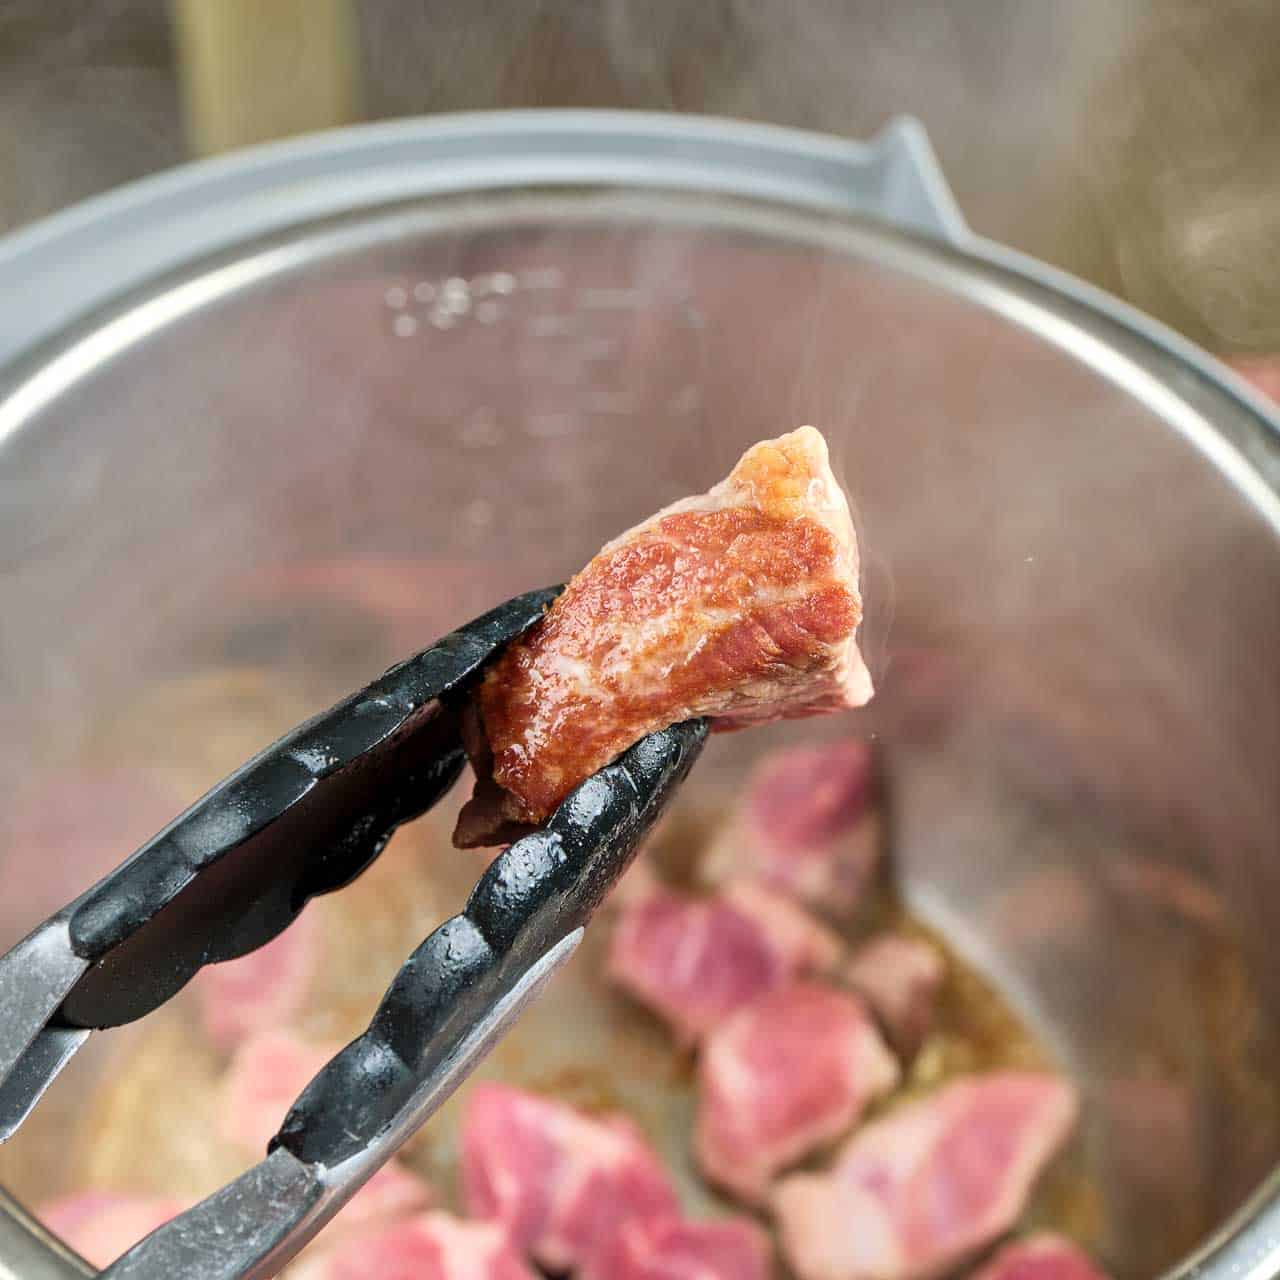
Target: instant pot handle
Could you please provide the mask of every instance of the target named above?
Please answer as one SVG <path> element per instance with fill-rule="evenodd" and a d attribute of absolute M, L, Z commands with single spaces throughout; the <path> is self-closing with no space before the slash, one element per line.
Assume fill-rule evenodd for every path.
<path fill-rule="evenodd" d="M 957 247 L 966 244 L 972 235 L 943 175 L 939 161 L 921 122 L 910 116 L 895 117 L 865 148 L 865 156 L 860 163 L 852 156 L 849 193 L 853 198 L 855 211 L 870 213 L 905 229 L 935 237 Z"/>

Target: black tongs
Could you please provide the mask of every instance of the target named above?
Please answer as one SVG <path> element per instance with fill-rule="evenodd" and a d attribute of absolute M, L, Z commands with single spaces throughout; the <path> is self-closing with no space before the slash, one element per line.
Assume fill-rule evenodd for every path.
<path fill-rule="evenodd" d="M 457 780 L 465 762 L 458 711 L 469 686 L 500 649 L 542 617 L 558 588 L 516 597 L 456 631 L 270 746 L 222 782 L 118 867 L 0 958 L 0 1142 L 13 1134 L 90 1032 L 140 1019 L 170 999 L 202 966 L 239 957 L 269 942 L 292 922 L 310 898 L 347 885 L 378 856 L 397 827 L 429 810 Z M 396 975 L 364 1032 L 323 1067 L 293 1104 L 261 1163 L 150 1235 L 101 1274 L 139 1280 L 258 1278 L 275 1275 L 456 1088 L 581 940 L 585 924 L 622 872 L 703 747 L 707 723 L 696 719 L 650 735 L 574 790 L 542 828 L 514 842 L 487 867 L 460 913 L 431 932 Z"/>

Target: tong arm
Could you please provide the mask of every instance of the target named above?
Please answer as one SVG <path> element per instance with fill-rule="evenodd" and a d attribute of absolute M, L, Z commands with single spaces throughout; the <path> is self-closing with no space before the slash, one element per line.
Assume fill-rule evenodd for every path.
<path fill-rule="evenodd" d="M 287 1114 L 263 1161 L 189 1211 L 153 1232 L 103 1273 L 112 1280 L 165 1280 L 178 1274 L 197 1280 L 260 1280 L 276 1274 L 456 1089 L 579 943 L 590 916 L 626 868 L 703 747 L 709 726 L 697 719 L 651 735 L 576 789 L 542 829 L 515 842 L 493 861 L 474 889 L 464 910 L 430 934 L 397 974 L 364 1033 L 344 1048 L 314 1077 Z"/>
<path fill-rule="evenodd" d="M 556 587 L 519 596 L 469 623 L 279 740 L 225 779 L 117 868 L 0 958 L 0 1142 L 11 1136 L 91 1031 L 144 1017 L 179 991 L 203 965 L 239 957 L 267 943 L 291 923 L 310 897 L 345 886 L 377 857 L 398 825 L 426 812 L 459 777 L 465 758 L 453 702 L 497 650 L 537 621 L 558 592 Z"/>

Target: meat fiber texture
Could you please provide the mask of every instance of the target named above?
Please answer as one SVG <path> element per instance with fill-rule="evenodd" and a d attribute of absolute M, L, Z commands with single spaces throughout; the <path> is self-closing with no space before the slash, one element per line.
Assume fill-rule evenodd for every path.
<path fill-rule="evenodd" d="M 864 897 L 878 865 L 881 848 L 880 824 L 874 803 L 874 761 L 870 745 L 854 738 L 830 743 L 798 746 L 771 752 L 759 762 L 747 782 L 741 802 L 705 857 L 707 879 L 719 883 L 741 877 L 754 877 L 819 912 L 843 920 L 850 919 Z"/>
<path fill-rule="evenodd" d="M 703 495 L 679 501 L 608 544 L 569 584 L 541 622 L 507 648 L 486 674 L 472 704 L 466 740 L 478 778 L 476 792 L 461 813 L 454 842 L 464 847 L 496 842 L 546 818 L 575 786 L 648 733 L 692 717 L 708 716 L 720 730 L 862 706 L 872 695 L 872 683 L 855 641 L 862 608 L 858 587 L 858 552 L 848 502 L 831 471 L 825 441 L 811 426 L 749 448 L 727 478 Z"/>
<path fill-rule="evenodd" d="M 694 1149 L 701 1170 L 713 1182 L 750 1205 L 762 1202 L 775 1175 L 840 1136 L 854 1124 L 870 1102 L 888 1093 L 899 1081 L 899 1069 L 863 1004 L 851 995 L 813 983 L 797 982 L 768 994 L 726 1020 L 705 1042 L 698 1068 L 699 1097 Z"/>
<path fill-rule="evenodd" d="M 739 1009 L 802 974 L 830 972 L 841 952 L 841 940 L 787 899 L 761 886 L 743 882 L 714 895 L 690 896 L 654 881 L 627 896 L 611 939 L 608 964 L 610 979 L 669 1023 L 682 1044 L 693 1044 Z"/>
<path fill-rule="evenodd" d="M 679 1204 L 667 1171 L 633 1123 L 619 1114 L 592 1118 L 566 1105 L 512 1087 L 485 1083 L 474 1088 L 464 1114 L 460 1141 L 464 1200 L 470 1217 L 499 1223 L 515 1247 L 554 1273 L 589 1265 L 625 1225 L 679 1217 Z"/>
<path fill-rule="evenodd" d="M 990 1261 L 972 1274 L 971 1280 L 1108 1280 L 1087 1255 L 1071 1242 L 1056 1235 L 1043 1233 L 1007 1245 L 996 1253 Z"/>
<path fill-rule="evenodd" d="M 784 1256 L 800 1280 L 920 1280 L 945 1274 L 997 1239 L 1014 1224 L 1042 1170 L 1070 1135 L 1078 1105 L 1072 1087 L 1053 1076 L 1036 1073 L 1000 1072 L 964 1079 L 920 1100 L 904 1104 L 853 1134 L 827 1174 L 795 1174 L 779 1182 L 771 1199 Z"/>
<path fill-rule="evenodd" d="M 895 1052 L 905 1061 L 911 1060 L 919 1050 L 931 1026 L 937 997 L 946 973 L 944 958 L 938 948 L 923 939 L 895 934 L 883 934 L 868 940 L 854 953 L 843 971 L 844 979 L 871 1007 Z"/>

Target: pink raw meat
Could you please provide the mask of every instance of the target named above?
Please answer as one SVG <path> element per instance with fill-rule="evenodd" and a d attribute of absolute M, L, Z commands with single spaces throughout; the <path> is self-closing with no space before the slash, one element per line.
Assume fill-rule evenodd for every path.
<path fill-rule="evenodd" d="M 1055 1235 L 1041 1234 L 1006 1245 L 988 1263 L 973 1274 L 970 1280 L 1108 1280 L 1075 1244 Z"/>
<path fill-rule="evenodd" d="M 770 1246 L 764 1231 L 751 1219 L 740 1217 L 709 1221 L 693 1221 L 674 1217 L 626 1223 L 602 1251 L 583 1268 L 579 1280 L 768 1280 L 770 1273 Z"/>
<path fill-rule="evenodd" d="M 186 1203 L 170 1197 L 91 1192 L 70 1195 L 48 1203 L 39 1209 L 36 1215 L 50 1231 L 57 1235 L 95 1267 L 104 1268 L 144 1237 L 188 1207 Z"/>
<path fill-rule="evenodd" d="M 786 896 L 758 882 L 743 880 L 725 887 L 719 896 L 736 911 L 755 922 L 779 952 L 787 956 L 798 972 L 827 972 L 833 968 L 843 949 L 843 944 L 835 933 Z"/>
<path fill-rule="evenodd" d="M 853 1135 L 828 1174 L 796 1174 L 780 1182 L 772 1197 L 783 1253 L 800 1280 L 919 1280 L 945 1273 L 1007 1231 L 1016 1221 L 1039 1174 L 1068 1137 L 1078 1109 L 1074 1091 L 1067 1083 L 1045 1074 L 1006 1072 L 964 1079 L 920 1100 L 902 1106 Z"/>
<path fill-rule="evenodd" d="M 861 1002 L 851 995 L 816 984 L 797 982 L 771 993 L 726 1020 L 706 1039 L 698 1071 L 699 1099 L 694 1152 L 706 1177 L 749 1203 L 760 1202 L 776 1174 L 847 1130 L 871 1101 L 892 1089 L 899 1079 L 898 1067 Z"/>
<path fill-rule="evenodd" d="M 211 1041 L 220 1049 L 231 1050 L 250 1034 L 281 1028 L 295 1018 L 303 1006 L 316 971 L 322 940 L 316 913 L 304 910 L 291 926 L 268 944 L 238 959 L 206 967 L 191 984 L 200 1002 L 204 1027 Z"/>
<path fill-rule="evenodd" d="M 339 1212 L 325 1229 L 321 1239 L 330 1239 L 372 1224 L 389 1222 L 409 1214 L 419 1213 L 435 1204 L 436 1196 L 431 1185 L 394 1158 L 380 1168 Z"/>
<path fill-rule="evenodd" d="M 231 1144 L 261 1156 L 283 1121 L 288 1110 L 311 1079 L 338 1051 L 339 1045 L 309 1043 L 286 1031 L 264 1031 L 243 1041 L 234 1054 L 222 1083 L 222 1098 L 218 1117 L 222 1136 Z"/>
<path fill-rule="evenodd" d="M 290 1280 L 535 1280 L 535 1276 L 496 1224 L 465 1222 L 443 1212 L 434 1212 L 348 1239 L 289 1271 Z"/>
<path fill-rule="evenodd" d="M 477 1086 L 468 1101 L 461 1130 L 461 1161 L 465 1204 L 470 1215 L 502 1224 L 514 1244 L 550 1270 L 566 1270 L 582 1264 L 627 1223 L 678 1214 L 679 1206 L 666 1170 L 631 1121 L 621 1116 L 589 1117 L 564 1104 L 511 1087 L 488 1083 Z"/>
<path fill-rule="evenodd" d="M 736 884 L 721 894 L 698 898 L 654 883 L 632 895 L 623 909 L 611 941 L 607 973 L 615 983 L 669 1022 L 683 1042 L 695 1042 L 736 1010 L 803 973 L 830 971 L 841 951 L 839 939 L 788 900 L 758 885 Z"/>
<path fill-rule="evenodd" d="M 744 801 L 707 856 L 711 874 L 718 880 L 750 875 L 827 914 L 846 918 L 859 903 L 875 870 L 880 852 L 879 822 L 873 806 L 873 765 L 871 749 L 863 741 L 845 740 L 837 743 L 789 748 L 770 754 L 759 763 L 747 784 Z"/>
<path fill-rule="evenodd" d="M 925 940 L 901 935 L 885 934 L 870 940 L 857 950 L 844 971 L 846 980 L 867 1002 L 878 1019 L 891 1045 L 903 1060 L 910 1060 L 918 1051 L 931 1025 L 937 996 L 945 975 L 945 963 L 938 949 Z"/>

